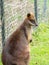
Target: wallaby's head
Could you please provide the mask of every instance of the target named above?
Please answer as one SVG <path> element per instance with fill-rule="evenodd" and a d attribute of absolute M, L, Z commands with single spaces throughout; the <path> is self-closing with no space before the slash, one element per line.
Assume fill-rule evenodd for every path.
<path fill-rule="evenodd" d="M 38 26 L 34 15 L 33 13 L 28 13 L 27 15 L 28 21 L 29 19 L 28 23 L 33 26 Z"/>

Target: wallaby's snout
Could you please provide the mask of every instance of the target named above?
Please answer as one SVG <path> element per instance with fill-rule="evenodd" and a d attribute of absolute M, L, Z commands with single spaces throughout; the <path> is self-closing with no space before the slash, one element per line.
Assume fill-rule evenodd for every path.
<path fill-rule="evenodd" d="M 38 25 L 35 19 L 33 20 L 33 19 L 29 21 L 31 22 L 33 26 L 38 26 Z"/>

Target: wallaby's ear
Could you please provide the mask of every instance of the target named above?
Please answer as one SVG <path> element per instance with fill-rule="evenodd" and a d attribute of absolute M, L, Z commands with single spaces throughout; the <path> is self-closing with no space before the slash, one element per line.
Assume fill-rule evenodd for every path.
<path fill-rule="evenodd" d="M 27 17 L 30 17 L 31 14 L 29 13 L 28 12 Z"/>

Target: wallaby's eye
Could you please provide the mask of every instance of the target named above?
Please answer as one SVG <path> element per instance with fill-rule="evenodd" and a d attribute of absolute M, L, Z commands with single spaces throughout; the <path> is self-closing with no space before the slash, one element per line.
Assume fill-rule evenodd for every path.
<path fill-rule="evenodd" d="M 28 12 L 27 17 L 30 17 L 30 13 L 29 14 Z"/>

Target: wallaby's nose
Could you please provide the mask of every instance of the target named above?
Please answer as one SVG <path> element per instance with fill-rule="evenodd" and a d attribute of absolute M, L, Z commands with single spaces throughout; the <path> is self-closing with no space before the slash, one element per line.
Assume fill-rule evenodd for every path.
<path fill-rule="evenodd" d="M 38 26 L 38 24 L 35 25 Z"/>

